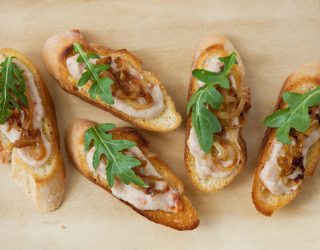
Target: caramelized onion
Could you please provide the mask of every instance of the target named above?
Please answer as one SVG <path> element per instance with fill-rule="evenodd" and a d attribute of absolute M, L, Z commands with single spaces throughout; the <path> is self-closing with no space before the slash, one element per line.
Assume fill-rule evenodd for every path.
<path fill-rule="evenodd" d="M 149 195 L 153 196 L 160 194 L 163 194 L 169 191 L 170 189 L 171 188 L 167 185 L 162 189 L 156 189 L 155 186 L 156 185 L 155 182 L 151 182 L 150 184 L 149 182 L 149 187 L 144 189 L 144 193 L 147 194 L 151 194 Z"/>
<path fill-rule="evenodd" d="M 239 160 L 239 149 L 236 143 L 232 141 L 222 137 L 215 135 L 215 141 L 211 150 L 212 160 L 214 164 L 218 169 L 222 171 L 227 172 L 231 171 L 236 165 Z M 232 160 L 230 164 L 226 166 L 223 166 L 223 162 L 229 161 L 227 160 Z M 230 151 L 232 152 L 230 155 Z"/>
<path fill-rule="evenodd" d="M 28 154 L 34 159 L 38 161 L 43 159 L 46 155 L 46 149 L 41 139 L 41 141 L 40 143 L 36 143 L 32 145 L 26 147 L 25 149 Z"/>
<path fill-rule="evenodd" d="M 284 144 L 283 148 L 285 153 L 277 158 L 277 162 L 281 170 L 280 175 L 280 176 L 284 177 L 288 176 L 292 174 L 296 171 L 297 168 L 300 168 L 303 173 L 304 171 L 302 151 L 302 150 L 304 138 L 305 136 L 301 133 L 295 132 L 297 131 L 293 131 L 289 134 L 291 135 L 292 142 L 289 146 L 289 144 Z M 288 185 L 289 184 L 293 181 L 297 181 L 301 179 L 301 176 L 299 176 L 294 180 L 285 179 L 284 181 L 286 181 Z"/>
<path fill-rule="evenodd" d="M 284 155 L 277 158 L 277 162 L 281 169 L 281 175 L 283 178 L 290 175 L 295 172 L 297 168 L 300 168 L 302 173 L 297 176 L 294 180 L 290 179 L 285 179 L 288 184 L 295 183 L 302 180 L 304 176 L 304 170 L 302 150 L 305 137 L 310 136 L 312 132 L 320 127 L 316 111 L 318 113 L 317 108 L 312 107 L 314 108 L 310 108 L 310 126 L 308 130 L 304 132 L 298 132 L 295 130 L 290 130 L 290 138 L 293 140 L 291 145 L 284 144 Z"/>
<path fill-rule="evenodd" d="M 21 110 L 16 109 L 13 113 L 9 118 L 7 122 L 8 126 L 8 132 L 14 127 L 21 132 L 20 138 L 13 143 L 13 147 L 20 148 L 24 148 L 27 153 L 35 160 L 39 160 L 43 159 L 46 155 L 46 149 L 42 139 L 40 130 L 33 127 L 34 108 L 34 104 L 28 92 L 25 93 L 28 99 L 28 107 L 27 107 L 20 103 Z"/>
<path fill-rule="evenodd" d="M 245 109 L 246 104 L 249 103 L 249 99 L 250 95 L 248 89 L 243 88 L 239 94 L 234 93 L 234 90 L 225 91 L 227 90 L 225 90 L 221 91 L 222 94 L 224 98 L 224 103 L 220 109 L 216 111 L 215 112 L 216 116 L 221 119 L 225 120 L 227 119 L 231 119 L 237 117 L 241 115 Z"/>
<path fill-rule="evenodd" d="M 147 90 L 146 85 L 143 79 L 140 79 L 140 72 L 138 76 L 134 74 L 130 71 L 130 68 L 122 59 L 118 57 L 114 59 L 110 57 L 106 57 L 97 61 L 97 64 L 111 63 L 115 65 L 115 66 L 107 71 L 101 73 L 102 76 L 111 78 L 114 83 L 112 86 L 112 92 L 114 96 L 123 101 L 124 101 L 135 109 L 138 110 L 142 110 L 148 108 L 152 106 L 154 102 L 153 98 Z"/>
<path fill-rule="evenodd" d="M 232 86 L 230 89 L 226 89 L 218 87 L 220 92 L 224 99 L 224 102 L 218 110 L 210 109 L 219 119 L 222 125 L 223 130 L 219 135 L 215 135 L 215 142 L 211 150 L 212 160 L 214 164 L 220 171 L 227 172 L 231 171 L 235 168 L 240 156 L 239 147 L 236 143 L 228 139 L 223 136 L 230 130 L 238 129 L 242 127 L 246 120 L 246 112 L 249 107 L 249 100 L 250 96 L 249 89 L 245 88 L 241 88 L 240 89 L 238 85 L 235 90 Z M 236 125 L 235 123 L 235 118 L 238 118 Z M 227 166 L 223 165 L 230 161 Z"/>
<path fill-rule="evenodd" d="M 40 130 L 38 129 L 33 132 L 28 131 L 24 130 L 21 135 L 20 139 L 14 142 L 13 146 L 17 148 L 24 148 L 27 153 L 35 160 L 39 160 L 43 159 L 46 155 L 46 149 L 43 143 Z"/>
<path fill-rule="evenodd" d="M 136 174 L 146 182 L 149 186 L 148 188 L 144 188 L 136 185 L 134 185 L 135 188 L 141 190 L 146 194 L 151 194 L 149 195 L 154 196 L 158 194 L 162 194 L 167 192 L 171 189 L 170 188 L 167 183 L 166 183 L 162 189 L 156 189 L 156 182 L 165 182 L 164 178 L 156 176 L 151 175 L 147 175 L 143 173 L 142 174 L 142 169 L 145 169 L 146 167 L 147 162 L 138 158 L 135 156 L 141 163 L 141 165 L 133 169 Z"/>

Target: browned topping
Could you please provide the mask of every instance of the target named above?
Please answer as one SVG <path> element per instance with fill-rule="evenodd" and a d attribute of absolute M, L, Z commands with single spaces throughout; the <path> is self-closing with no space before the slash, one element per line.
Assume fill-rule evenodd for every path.
<path fill-rule="evenodd" d="M 146 194 L 150 194 L 148 195 L 154 196 L 158 194 L 162 194 L 167 192 L 171 189 L 170 188 L 167 184 L 165 187 L 166 188 L 160 189 L 161 190 L 155 188 L 155 182 L 152 182 L 150 183 L 148 188 L 145 188 L 144 193 Z"/>
<path fill-rule="evenodd" d="M 309 129 L 305 132 L 298 132 L 293 129 L 290 132 L 290 136 L 294 142 L 290 145 L 284 144 L 284 156 L 278 157 L 277 162 L 281 169 L 281 176 L 288 176 L 298 169 L 302 172 L 293 180 L 296 182 L 301 181 L 304 177 L 305 166 L 303 164 L 303 160 L 302 149 L 305 138 L 309 136 L 315 130 L 320 128 L 319 110 L 319 106 L 314 106 L 309 109 L 310 119 L 311 120 Z"/>
<path fill-rule="evenodd" d="M 141 163 L 141 165 L 133 169 L 138 176 L 143 179 L 144 182 L 150 186 L 146 188 L 144 188 L 139 186 L 133 185 L 136 189 L 143 190 L 144 193 L 153 197 L 157 195 L 166 193 L 170 191 L 170 187 L 169 186 L 166 182 L 164 178 L 156 176 L 150 175 L 148 175 L 144 173 L 144 169 L 146 168 L 146 161 L 139 159 Z M 175 206 L 171 209 L 174 211 L 178 211 L 182 209 L 182 202 L 179 194 L 174 194 L 174 200 Z M 161 188 L 159 188 L 159 181 L 161 184 L 160 183 Z"/>
<path fill-rule="evenodd" d="M 228 90 L 220 87 L 217 87 L 219 91 L 224 97 L 224 102 L 218 110 L 212 110 L 216 115 L 219 119 L 221 123 L 224 130 L 236 129 L 242 127 L 245 122 L 246 118 L 246 114 L 250 106 L 249 101 L 250 103 L 250 94 L 249 89 L 244 88 L 242 89 L 240 88 L 236 90 L 232 87 Z M 239 117 L 239 124 L 237 125 L 232 124 L 235 117 Z"/>
<path fill-rule="evenodd" d="M 295 168 L 299 167 L 299 168 L 303 169 L 303 156 L 298 157 L 300 158 L 296 157 L 292 160 L 292 164 Z"/>
<path fill-rule="evenodd" d="M 19 140 L 18 140 L 13 143 L 14 147 L 21 148 L 29 146 L 31 146 L 34 144 L 41 142 L 41 133 L 39 129 L 31 131 L 26 130 L 22 130 L 21 136 Z"/>
<path fill-rule="evenodd" d="M 316 114 L 316 118 L 319 125 L 320 125 L 320 115 L 318 114 Z"/>
<path fill-rule="evenodd" d="M 108 77 L 112 79 L 114 83 L 112 86 L 112 91 L 113 95 L 121 100 L 126 101 L 130 105 L 136 109 L 144 109 L 148 108 L 153 105 L 153 98 L 147 90 L 146 84 L 142 78 L 141 80 L 141 73 L 137 72 L 136 74 L 130 71 L 129 65 L 124 61 L 118 57 L 114 59 L 110 57 L 104 57 L 97 61 L 97 64 L 112 64 L 116 66 L 114 68 L 110 68 L 107 72 L 103 72 L 102 75 Z"/>
<path fill-rule="evenodd" d="M 215 134 L 215 142 L 211 150 L 212 160 L 215 166 L 221 171 L 228 172 L 235 168 L 240 159 L 240 150 L 237 144 L 231 140 L 226 138 L 227 131 L 242 128 L 246 120 L 246 114 L 250 106 L 250 93 L 249 89 L 245 88 L 241 88 L 237 83 L 235 88 L 233 87 L 230 80 L 230 89 L 225 89 L 217 85 L 218 92 L 219 91 L 225 100 L 219 109 L 212 109 L 209 107 L 210 111 L 214 113 L 218 118 L 222 126 L 222 132 Z M 237 117 L 238 119 L 238 125 L 234 122 Z M 237 78 L 236 72 L 233 73 L 236 80 Z M 226 167 L 225 163 L 230 161 Z"/>
<path fill-rule="evenodd" d="M 281 167 L 281 175 L 283 175 L 287 176 L 293 173 L 295 169 L 296 168 L 292 166 L 290 161 L 289 158 L 290 157 L 284 156 L 279 156 L 281 157 L 278 157 L 277 161 L 278 165 Z"/>
<path fill-rule="evenodd" d="M 31 157 L 36 160 L 40 160 L 44 158 L 46 155 L 46 149 L 43 143 L 40 130 L 38 129 L 31 132 L 27 130 L 23 130 L 21 136 L 21 138 L 15 142 L 14 142 L 13 146 L 19 148 L 24 148 Z"/>
<path fill-rule="evenodd" d="M 311 121 L 318 124 L 319 126 L 320 124 L 320 106 L 311 106 L 313 107 L 309 108 L 309 113 Z"/>
<path fill-rule="evenodd" d="M 294 170 L 295 172 L 297 168 L 301 169 L 302 174 L 299 174 L 295 180 L 299 180 L 303 178 L 304 177 L 303 172 L 304 174 L 303 158 L 302 156 L 298 158 L 298 157 L 291 158 L 284 156 L 282 156 L 277 159 L 278 164 L 281 168 L 281 175 L 284 176 L 288 176 L 294 173 Z"/>
<path fill-rule="evenodd" d="M 214 166 L 218 168 L 221 171 L 228 172 L 232 170 L 235 167 L 239 160 L 239 150 L 237 144 L 232 141 L 217 135 L 215 135 L 215 139 L 216 141 L 213 145 L 213 146 L 211 150 L 212 160 L 214 164 Z M 226 166 L 222 163 L 229 161 L 231 162 Z"/>
<path fill-rule="evenodd" d="M 146 167 L 147 162 L 143 160 L 139 159 L 141 163 L 141 165 L 135 168 L 134 169 L 135 173 L 146 182 L 149 186 L 148 188 L 142 188 L 145 194 L 150 194 L 153 196 L 159 194 L 164 193 L 170 190 L 170 188 L 166 183 L 162 189 L 156 189 L 156 182 L 165 182 L 165 180 L 161 177 L 154 176 L 152 175 L 148 175 L 142 172 L 145 172 L 143 171 Z"/>
<path fill-rule="evenodd" d="M 35 160 L 40 160 L 44 158 L 46 154 L 46 149 L 43 143 L 40 130 L 33 127 L 34 105 L 31 98 L 28 92 L 26 95 L 28 99 L 28 103 L 29 107 L 25 107 L 22 103 L 20 104 L 22 108 L 21 110 L 15 110 L 9 118 L 7 122 L 8 126 L 8 132 L 14 127 L 21 132 L 20 138 L 13 143 L 13 147 L 21 148 L 25 148 L 26 152 Z"/>
<path fill-rule="evenodd" d="M 318 106 L 313 106 L 309 108 L 309 114 L 319 114 L 320 112 L 320 107 Z"/>
<path fill-rule="evenodd" d="M 293 142 L 291 145 L 285 144 L 284 147 L 284 151 L 285 151 L 283 156 L 278 157 L 277 162 L 279 166 L 281 169 L 281 176 L 288 176 L 292 174 L 298 168 L 300 168 L 302 173 L 303 173 L 304 171 L 302 149 L 304 137 L 301 133 L 293 132 L 291 133 Z M 301 177 L 299 174 L 299 179 L 300 181 Z M 303 178 L 303 174 L 302 174 L 302 178 Z"/>

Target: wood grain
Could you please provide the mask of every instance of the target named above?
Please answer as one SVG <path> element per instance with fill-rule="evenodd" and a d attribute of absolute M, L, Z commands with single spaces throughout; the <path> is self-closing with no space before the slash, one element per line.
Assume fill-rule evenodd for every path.
<path fill-rule="evenodd" d="M 249 159 L 247 167 L 233 183 L 225 189 L 212 195 L 199 192 L 192 186 L 183 165 L 184 125 L 174 132 L 160 135 L 143 131 L 144 136 L 151 142 L 151 149 L 172 166 L 173 170 L 185 183 L 187 195 L 191 198 L 200 215 L 201 223 L 199 228 L 191 232 L 179 232 L 154 224 L 139 216 L 102 190 L 90 183 L 73 169 L 62 146 L 68 174 L 68 188 L 64 204 L 60 209 L 52 213 L 39 213 L 28 199 L 12 181 L 8 169 L 0 168 L 0 249 L 173 249 L 298 249 L 319 249 L 320 212 L 320 178 L 319 174 L 305 181 L 300 195 L 291 205 L 281 210 L 270 219 L 262 216 L 255 210 L 251 200 L 252 175 L 262 137 L 265 129 L 260 121 L 272 111 L 281 86 L 287 76 L 301 64 L 320 59 L 320 1 L 271 1 L 227 0 L 205 1 L 141 1 L 2 1 L 0 7 L 0 47 L 11 47 L 19 50 L 29 56 L 41 71 L 55 101 L 62 142 L 68 125 L 74 118 L 87 118 L 102 122 L 114 122 L 118 125 L 128 125 L 111 115 L 89 105 L 61 90 L 45 69 L 41 56 L 41 50 L 45 40 L 51 35 L 67 29 L 80 28 L 90 40 L 116 49 L 127 48 L 143 60 L 146 69 L 154 72 L 166 85 L 185 121 L 186 98 L 192 59 L 198 43 L 204 36 L 214 32 L 225 33 L 241 53 L 246 69 L 246 80 L 252 91 L 252 107 L 244 136 L 247 140 Z"/>

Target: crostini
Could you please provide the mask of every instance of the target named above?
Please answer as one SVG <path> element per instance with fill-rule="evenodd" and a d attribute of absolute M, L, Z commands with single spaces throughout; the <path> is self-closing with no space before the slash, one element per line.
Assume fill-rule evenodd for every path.
<path fill-rule="evenodd" d="M 188 112 L 185 149 L 185 165 L 194 184 L 197 188 L 205 192 L 214 192 L 228 185 L 239 173 L 246 163 L 246 144 L 241 135 L 241 131 L 246 119 L 247 112 L 250 107 L 250 92 L 243 81 L 244 75 L 244 67 L 240 56 L 231 43 L 225 36 L 215 34 L 208 37 L 201 42 L 197 51 L 192 67 L 192 75 L 189 86 L 187 112 Z"/>
<path fill-rule="evenodd" d="M 69 128 L 66 135 L 66 146 L 68 154 L 77 170 L 87 178 L 110 193 L 115 197 L 151 221 L 179 230 L 191 230 L 197 227 L 199 223 L 197 214 L 190 201 L 183 193 L 183 183 L 171 172 L 170 168 L 155 155 L 148 150 L 147 142 L 141 137 L 135 129 L 131 128 L 114 128 L 114 124 L 98 124 L 92 121 L 86 120 L 76 120 Z"/>
<path fill-rule="evenodd" d="M 266 118 L 264 122 L 268 128 L 261 147 L 257 165 L 255 170 L 252 193 L 252 197 L 254 204 L 258 211 L 267 216 L 271 216 L 275 211 L 291 202 L 298 194 L 305 176 L 312 176 L 320 159 L 320 65 L 320 61 L 302 66 L 288 77 L 283 86 L 276 105 L 274 113 Z"/>
<path fill-rule="evenodd" d="M 46 86 L 39 72 L 32 63 L 32 62 L 19 52 L 12 49 L 1 49 L 0 54 L 0 162 L 2 166 L 7 165 L 11 169 L 13 177 L 17 182 L 31 198 L 37 207 L 41 210 L 46 211 L 50 211 L 59 207 L 62 202 L 65 190 L 65 170 L 59 147 L 59 137 L 53 102 Z"/>
<path fill-rule="evenodd" d="M 43 50 L 43 58 L 48 70 L 64 90 L 100 108 L 110 112 L 114 115 L 138 127 L 152 131 L 165 132 L 176 129 L 181 124 L 181 117 L 176 111 L 175 106 L 162 83 L 150 72 L 142 70 L 142 64 L 140 60 L 126 50 L 113 50 L 104 46 L 91 43 L 88 42 L 79 30 L 71 30 L 53 36 L 46 41 Z"/>

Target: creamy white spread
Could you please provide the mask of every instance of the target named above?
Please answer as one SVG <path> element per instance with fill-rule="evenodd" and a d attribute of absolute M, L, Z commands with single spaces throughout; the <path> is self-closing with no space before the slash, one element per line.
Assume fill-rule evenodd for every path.
<path fill-rule="evenodd" d="M 204 179 L 210 176 L 213 177 L 219 177 L 221 178 L 230 175 L 230 171 L 222 171 L 213 165 L 212 156 L 209 152 L 208 154 L 204 152 L 201 148 L 195 132 L 194 128 L 191 128 L 189 137 L 187 142 L 190 152 L 193 156 L 195 160 L 195 169 L 200 179 Z M 223 165 L 229 164 L 227 162 L 223 162 Z"/>
<path fill-rule="evenodd" d="M 226 171 L 222 171 L 213 163 L 212 159 L 212 155 L 209 153 L 205 153 L 201 148 L 195 131 L 192 126 L 188 139 L 187 144 L 191 153 L 195 160 L 195 169 L 200 179 L 205 179 L 209 177 L 219 178 L 223 178 L 229 176 L 234 170 Z M 203 68 L 216 73 L 220 72 L 223 64 L 217 57 L 213 56 L 205 60 Z M 238 137 L 239 129 L 233 129 L 235 130 L 230 130 L 225 133 L 226 138 L 234 143 L 240 148 L 238 141 Z M 236 89 L 236 83 L 234 78 L 232 74 L 230 74 L 229 77 L 232 87 Z M 221 165 L 224 167 L 228 166 L 232 160 L 231 156 L 230 159 L 226 161 L 221 161 Z M 238 118 L 234 118 L 232 122 L 236 126 L 239 122 Z M 204 83 L 198 80 L 197 83 L 198 87 L 203 87 Z"/>
<path fill-rule="evenodd" d="M 41 99 L 36 86 L 34 77 L 32 73 L 24 64 L 20 62 L 16 59 L 12 60 L 18 67 L 24 71 L 23 75 L 25 80 L 26 88 L 30 92 L 31 99 L 34 104 L 33 127 L 40 130 L 43 142 L 46 149 L 46 155 L 42 159 L 38 161 L 34 159 L 26 152 L 24 148 L 18 148 L 14 149 L 20 158 L 31 167 L 39 167 L 44 165 L 48 160 L 51 154 L 51 145 L 47 138 L 44 136 L 42 122 L 44 115 L 44 111 Z M 8 131 L 8 124 L 4 123 L 6 124 L 0 125 L 0 130 L 12 144 L 17 140 L 20 139 L 21 133 L 20 131 L 13 127 Z"/>
<path fill-rule="evenodd" d="M 21 132 L 14 128 L 13 127 L 9 130 L 8 131 L 9 127 L 7 123 L 3 123 L 5 124 L 0 125 L 0 129 L 1 131 L 10 142 L 12 143 L 19 139 L 20 139 L 21 133 Z"/>
<path fill-rule="evenodd" d="M 204 68 L 209 71 L 218 73 L 219 72 L 221 71 L 221 67 L 224 65 L 223 62 L 220 61 L 218 57 L 212 56 L 213 57 L 209 57 L 205 62 Z"/>
<path fill-rule="evenodd" d="M 161 210 L 171 212 L 172 208 L 176 206 L 176 200 L 178 193 L 171 188 L 166 192 L 162 194 L 158 194 L 153 196 L 149 194 L 145 194 L 143 190 L 139 190 L 135 188 L 131 185 L 127 185 L 115 179 L 114 185 L 111 189 L 113 195 L 120 199 L 125 201 L 131 204 L 137 208 L 141 210 Z M 144 155 L 138 147 L 134 147 L 129 150 L 129 154 L 137 157 L 142 160 L 146 161 L 146 166 L 140 170 L 142 174 L 155 176 L 160 178 L 162 177 L 156 170 L 152 164 Z M 95 147 L 92 147 L 88 152 L 86 156 L 86 160 L 88 164 L 90 170 L 95 176 L 99 176 L 99 178 L 106 179 L 106 164 L 101 160 L 96 170 L 93 167 L 93 155 L 95 151 Z M 161 190 L 163 188 L 168 184 L 163 181 L 156 181 L 155 189 Z"/>
<path fill-rule="evenodd" d="M 159 116 L 162 112 L 164 108 L 164 103 L 163 94 L 159 85 L 148 84 L 146 88 L 148 92 L 153 98 L 153 105 L 148 108 L 139 110 L 135 109 L 131 106 L 125 102 L 121 100 L 116 97 L 113 97 L 114 101 L 113 107 L 133 117 L 138 118 L 143 118 L 150 119 Z M 70 74 L 78 81 L 81 77 L 81 76 L 85 69 L 84 63 L 77 62 L 78 54 L 77 54 L 66 59 L 66 64 Z M 129 73 L 143 81 L 143 76 L 137 71 L 133 68 L 129 67 Z M 116 65 L 112 59 L 110 66 L 115 70 L 118 70 Z M 90 62 L 94 64 L 96 63 L 97 59 L 90 59 Z"/>
<path fill-rule="evenodd" d="M 281 169 L 277 162 L 278 157 L 282 156 L 284 154 L 283 149 L 283 144 L 279 143 L 278 141 L 274 140 L 272 145 L 270 158 L 266 162 L 262 170 L 261 171 L 259 176 L 261 180 L 271 193 L 275 195 L 280 195 L 289 193 L 295 190 L 299 187 L 300 183 L 292 183 L 289 186 L 287 181 L 296 179 L 302 172 L 301 168 L 296 168 L 296 170 L 291 174 L 287 176 L 280 176 L 281 172 Z M 302 153 L 303 159 L 304 157 L 303 163 L 306 167 L 307 155 L 308 151 L 312 145 L 313 145 L 319 140 L 320 136 L 320 130 L 315 130 L 309 135 L 311 136 L 306 137 L 303 143 Z"/>
<path fill-rule="evenodd" d="M 260 173 L 260 178 L 264 184 L 272 194 L 279 195 L 290 192 L 297 189 L 299 185 L 292 185 L 289 187 L 286 182 L 291 179 L 295 179 L 289 177 L 295 177 L 296 179 L 296 176 L 288 176 L 280 178 L 280 176 L 281 170 L 277 162 L 278 157 L 282 155 L 283 155 L 283 145 L 277 141 L 274 141 L 273 148 L 271 149 L 272 153 L 270 157 L 263 168 Z M 295 172 L 297 171 L 301 171 L 299 167 Z"/>

